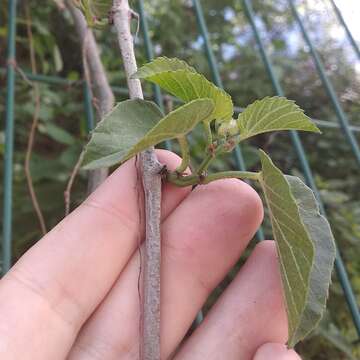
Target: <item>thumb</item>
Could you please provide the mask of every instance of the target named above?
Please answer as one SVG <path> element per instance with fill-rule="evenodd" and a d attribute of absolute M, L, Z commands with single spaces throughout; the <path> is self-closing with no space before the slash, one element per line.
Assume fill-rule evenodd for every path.
<path fill-rule="evenodd" d="M 293 350 L 289 350 L 285 345 L 276 343 L 266 343 L 261 346 L 257 350 L 253 360 L 301 360 L 300 356 Z"/>

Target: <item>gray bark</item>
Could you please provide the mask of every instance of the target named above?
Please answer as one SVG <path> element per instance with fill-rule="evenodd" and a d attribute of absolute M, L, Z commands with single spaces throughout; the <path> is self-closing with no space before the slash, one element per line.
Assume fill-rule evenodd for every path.
<path fill-rule="evenodd" d="M 105 70 L 102 63 L 96 41 L 92 32 L 88 27 L 85 19 L 81 11 L 74 7 L 69 0 L 67 0 L 65 4 L 69 10 L 73 19 L 79 38 L 83 48 L 83 52 L 86 62 L 84 65 L 84 71 L 88 68 L 88 73 L 90 82 L 89 86 L 94 97 L 98 105 L 97 118 L 98 121 L 113 108 L 115 99 L 107 78 Z M 98 169 L 90 172 L 88 180 L 88 192 L 91 193 L 104 181 L 108 174 L 108 169 Z"/>
<path fill-rule="evenodd" d="M 160 274 L 161 252 L 160 225 L 161 189 L 161 177 L 159 173 L 162 167 L 158 161 L 155 154 L 154 149 L 149 149 L 140 154 L 145 202 L 146 230 L 145 248 L 142 277 L 143 281 L 141 338 L 140 339 L 140 358 L 144 360 L 160 360 Z M 114 24 L 116 29 L 129 89 L 130 98 L 143 98 L 143 94 L 140 81 L 137 79 L 131 79 L 130 76 L 136 72 L 137 68 L 132 37 L 130 29 L 130 22 L 132 11 L 129 6 L 128 0 L 114 0 L 113 5 L 113 10 Z"/>

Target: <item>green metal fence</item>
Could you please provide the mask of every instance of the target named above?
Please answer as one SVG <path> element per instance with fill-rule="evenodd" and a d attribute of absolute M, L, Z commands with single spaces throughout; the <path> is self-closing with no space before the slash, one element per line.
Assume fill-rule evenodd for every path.
<path fill-rule="evenodd" d="M 266 52 L 255 22 L 253 11 L 250 0 L 244 0 L 244 7 L 258 45 L 261 57 L 263 61 L 276 94 L 280 96 L 285 96 L 284 92 L 276 76 L 272 66 L 271 61 Z M 360 334 L 360 315 L 357 303 L 351 287 L 349 279 L 346 272 L 345 267 L 338 250 L 335 262 L 336 269 L 344 292 L 345 297 L 352 315 L 358 334 Z M 297 131 L 289 131 L 292 143 L 300 162 L 307 185 L 311 187 L 319 203 L 320 210 L 326 217 L 325 209 L 321 198 L 313 177 L 306 155 L 305 151 Z M 342 125 L 347 129 L 345 135 L 349 134 L 353 137 L 351 130 L 349 129 L 349 125 L 346 120 Z M 320 75 L 327 79 L 327 78 L 321 64 L 319 64 L 318 70 Z M 329 92 L 329 96 L 333 97 L 334 91 Z M 296 11 L 291 0 L 289 0 L 294 11 Z M 329 79 L 324 84 L 330 84 Z M 356 154 L 357 148 L 353 148 Z M 315 49 L 313 49 L 313 54 L 315 54 Z M 338 103 L 338 101 L 335 97 L 336 103 Z M 357 146 L 355 138 L 354 139 Z"/>
<path fill-rule="evenodd" d="M 3 270 L 6 271 L 10 268 L 11 264 L 12 234 L 12 196 L 13 192 L 12 188 L 13 182 L 13 164 L 14 142 L 14 113 L 15 91 L 15 73 L 16 49 L 15 42 L 16 30 L 17 0 L 9 1 L 8 10 L 9 17 L 8 26 L 7 74 L 7 84 L 5 130 L 5 147 L 4 170 L 4 185 L 3 226 L 3 245 L 2 249 L 3 257 Z"/>
<path fill-rule="evenodd" d="M 8 22 L 7 53 L 7 64 L 6 71 L 7 83 L 5 129 L 4 189 L 2 261 L 3 273 L 7 272 L 11 265 L 12 233 L 12 200 L 14 137 L 14 120 L 15 86 L 16 77 L 15 71 L 16 59 L 15 48 L 17 0 L 8 0 L 8 7 L 9 18 Z M 338 124 L 322 120 L 315 120 L 319 126 L 330 130 L 340 128 L 352 151 L 356 161 L 360 166 L 360 149 L 354 134 L 360 131 L 360 127 L 350 125 L 334 89 L 325 72 L 323 64 L 298 12 L 293 0 L 287 0 L 292 13 L 298 25 L 304 39 L 309 48 L 320 78 L 334 108 L 335 113 L 338 120 Z M 250 24 L 259 50 L 259 54 L 267 72 L 275 94 L 283 96 L 284 92 L 272 66 L 271 60 L 267 53 L 255 20 L 255 16 L 252 6 L 251 0 L 243 0 L 242 5 Z M 206 56 L 213 80 L 219 87 L 223 87 L 217 62 L 213 52 L 200 0 L 192 0 L 193 10 L 197 20 L 200 35 L 204 43 L 204 55 Z M 336 260 L 336 271 L 358 335 L 360 335 L 360 312 L 343 261 L 338 250 Z M 94 117 L 90 94 L 87 85 L 81 82 L 73 82 L 57 77 L 32 74 L 25 73 L 29 80 L 39 82 L 45 82 L 50 84 L 73 86 L 79 85 L 83 87 L 83 98 L 88 130 L 94 129 Z M 300 162 L 303 173 L 307 183 L 313 190 L 320 204 L 321 211 L 325 215 L 325 210 L 311 170 L 307 159 L 306 152 L 296 131 L 290 131 L 289 135 L 295 152 Z M 148 29 L 143 0 L 138 0 L 138 7 L 146 53 L 148 60 L 153 59 L 153 49 Z M 334 0 L 329 0 L 333 7 L 335 14 L 346 33 L 348 39 L 359 59 L 360 55 L 359 49 Z M 245 170 L 245 164 L 241 148 L 237 147 L 234 155 L 236 167 L 241 170 Z M 163 107 L 163 99 L 159 87 L 153 86 L 153 95 L 145 93 L 145 97 L 153 97 L 159 106 Z M 128 90 L 118 87 L 113 87 L 113 93 L 126 95 Z M 257 239 L 262 240 L 264 236 L 262 229 L 257 232 Z M 172 145 L 168 142 L 166 146 L 169 150 Z M 242 108 L 236 107 L 236 111 L 241 112 Z"/>

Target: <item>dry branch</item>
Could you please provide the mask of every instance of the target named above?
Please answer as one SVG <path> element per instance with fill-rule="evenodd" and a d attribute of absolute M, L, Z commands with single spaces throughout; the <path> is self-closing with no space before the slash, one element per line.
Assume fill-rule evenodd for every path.
<path fill-rule="evenodd" d="M 29 81 L 29 82 L 33 89 L 35 107 L 28 139 L 24 168 L 28 187 L 32 203 L 38 219 L 43 236 L 47 233 L 46 225 L 42 211 L 36 195 L 33 183 L 30 166 L 31 159 L 39 117 L 41 102 L 39 85 L 35 83 Z M 33 75 L 37 73 L 36 58 L 34 48 L 32 29 L 32 24 L 29 6 L 27 3 L 25 8 L 26 14 L 26 23 L 27 33 L 29 41 L 30 55 L 30 59 L 32 71 Z"/>
<path fill-rule="evenodd" d="M 115 99 L 107 78 L 105 70 L 102 63 L 96 41 L 92 32 L 88 27 L 85 19 L 82 13 L 71 4 L 71 1 L 67 0 L 65 3 L 71 14 L 81 43 L 83 48 L 83 62 L 85 77 L 92 95 L 93 95 L 93 101 L 96 105 L 97 113 L 97 119 L 99 120 L 112 109 Z M 106 178 L 108 173 L 107 169 L 92 170 L 89 176 L 89 180 L 88 189 L 89 193 L 96 189 L 97 186 Z"/>
<path fill-rule="evenodd" d="M 161 252 L 160 229 L 161 184 L 161 179 L 160 172 L 162 168 L 156 157 L 155 153 L 153 149 L 149 149 L 140 154 L 145 201 L 146 233 L 143 269 L 143 293 L 142 300 L 143 309 L 141 318 L 142 322 L 141 326 L 142 332 L 140 340 L 141 344 L 140 358 L 144 360 L 160 360 L 160 272 Z M 137 68 L 135 56 L 134 52 L 133 39 L 130 29 L 130 20 L 133 12 L 129 6 L 128 0 L 114 0 L 112 9 L 114 24 L 116 29 L 126 75 L 130 98 L 143 98 L 143 93 L 139 79 L 131 79 L 130 76 L 136 72 Z"/>

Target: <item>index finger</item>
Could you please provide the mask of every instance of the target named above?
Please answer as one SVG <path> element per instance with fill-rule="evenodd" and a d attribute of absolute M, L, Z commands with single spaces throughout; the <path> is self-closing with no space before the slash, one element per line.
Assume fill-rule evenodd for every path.
<path fill-rule="evenodd" d="M 136 249 L 144 231 L 143 226 L 139 226 L 139 215 L 143 211 L 139 207 L 139 195 L 136 169 L 132 159 L 114 172 L 99 189 L 23 256 L 19 261 L 0 282 L 0 311 L 1 321 L 0 330 L 2 341 L 0 347 L 0 358 L 13 359 L 29 358 L 44 359 L 63 359 L 69 350 L 81 326 L 99 304 L 110 289 L 130 257 Z M 163 194 L 163 210 L 162 217 L 166 217 L 188 193 L 190 189 L 178 188 L 165 184 Z M 170 168 L 175 168 L 181 160 L 173 153 L 161 151 L 157 153 L 160 160 Z"/>

